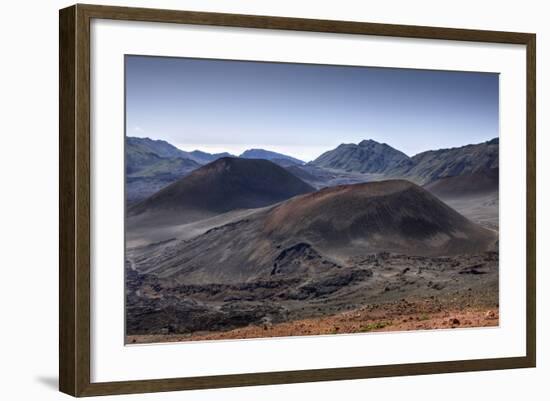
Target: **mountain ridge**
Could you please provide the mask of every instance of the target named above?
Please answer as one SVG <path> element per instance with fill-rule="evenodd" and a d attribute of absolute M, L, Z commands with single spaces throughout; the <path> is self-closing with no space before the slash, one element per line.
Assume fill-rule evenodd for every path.
<path fill-rule="evenodd" d="M 136 137 L 126 136 L 126 144 L 132 146 L 138 146 L 161 157 L 176 157 L 189 159 L 199 164 L 206 164 L 219 158 L 224 157 L 235 157 L 228 152 L 216 153 L 210 153 L 199 150 L 187 151 L 182 150 L 164 140 L 158 139 L 152 139 L 148 137 Z"/>
<path fill-rule="evenodd" d="M 272 161 L 277 160 L 286 160 L 292 163 L 301 165 L 305 164 L 305 162 L 296 158 L 280 153 L 264 149 L 256 148 L 252 148 L 246 150 L 238 156 L 242 158 L 263 159 Z"/>
<path fill-rule="evenodd" d="M 424 185 L 441 178 L 473 174 L 481 171 L 493 169 L 498 169 L 499 155 L 499 138 L 495 138 L 476 144 L 470 144 L 458 147 L 426 151 L 417 154 L 411 158 L 412 164 L 405 166 L 399 166 L 388 172 L 389 176 L 408 178 L 413 180 L 419 184 Z"/>
<path fill-rule="evenodd" d="M 156 141 L 146 138 L 146 139 L 131 137 L 126 137 L 125 144 L 125 165 L 126 197 L 127 201 L 131 203 L 137 202 L 143 199 L 201 166 L 195 161 L 185 157 L 185 153 L 165 141 Z"/>
<path fill-rule="evenodd" d="M 363 140 L 357 144 L 342 144 L 334 149 L 324 153 L 308 164 L 318 167 L 348 171 L 354 171 L 362 173 L 384 173 L 389 170 L 404 163 L 408 163 L 410 159 L 406 154 L 384 143 L 380 143 L 370 139 Z"/>
<path fill-rule="evenodd" d="M 385 143 L 380 143 L 371 139 L 363 140 L 356 144 L 341 144 L 335 148 L 324 153 L 307 165 L 336 171 L 381 174 L 387 179 L 396 179 L 403 178 L 411 180 L 418 184 L 423 185 L 442 178 L 460 175 L 467 175 L 486 170 L 498 168 L 498 155 L 499 137 L 487 141 L 475 144 L 468 144 L 460 147 L 446 148 L 421 152 L 411 157 Z"/>
<path fill-rule="evenodd" d="M 263 149 L 249 149 L 242 153 L 239 158 L 268 160 L 285 168 L 293 175 L 317 188 L 336 185 L 388 179 L 407 179 L 419 185 L 427 185 L 438 180 L 450 177 L 474 175 L 481 172 L 498 169 L 498 149 L 499 141 L 498 137 L 481 143 L 421 152 L 411 157 L 385 143 L 380 143 L 370 139 L 365 139 L 356 144 L 343 143 L 331 150 L 325 152 L 313 161 L 305 164 L 300 160 L 287 155 Z M 183 151 L 165 141 L 146 138 L 127 137 L 126 156 L 126 165 L 127 199 L 135 204 L 203 165 L 231 154 L 227 152 L 212 154 L 198 150 L 190 152 Z"/>

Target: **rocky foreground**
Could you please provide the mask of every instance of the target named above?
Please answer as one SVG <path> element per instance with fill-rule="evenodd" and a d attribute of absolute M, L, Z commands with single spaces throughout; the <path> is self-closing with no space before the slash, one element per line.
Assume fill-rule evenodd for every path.
<path fill-rule="evenodd" d="M 245 327 L 221 332 L 201 332 L 189 334 L 137 335 L 127 336 L 127 344 L 170 342 L 265 338 L 274 337 L 346 334 L 377 332 L 468 328 L 491 327 L 499 326 L 499 312 L 498 307 L 485 307 L 481 305 L 459 309 L 447 308 L 435 299 L 429 301 L 412 303 L 405 300 L 393 303 L 377 305 L 371 305 L 360 309 L 331 316 L 309 319 L 304 319 L 276 324 L 249 325 Z"/>
<path fill-rule="evenodd" d="M 385 253 L 381 253 L 354 260 L 354 265 L 340 268 L 333 274 L 318 280 L 278 280 L 276 274 L 272 280 L 236 284 L 184 285 L 160 279 L 154 275 L 138 273 L 128 267 L 127 282 L 127 343 L 291 336 L 386 331 L 493 326 L 498 326 L 498 253 L 487 252 L 482 254 L 450 257 L 414 257 Z"/>

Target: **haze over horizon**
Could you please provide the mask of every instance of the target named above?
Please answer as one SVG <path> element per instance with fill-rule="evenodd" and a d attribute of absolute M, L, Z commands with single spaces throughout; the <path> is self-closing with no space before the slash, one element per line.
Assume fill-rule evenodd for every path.
<path fill-rule="evenodd" d="M 181 150 L 186 152 L 201 151 L 212 154 L 229 153 L 234 156 L 238 157 L 247 150 L 258 149 L 280 153 L 284 155 L 293 157 L 306 162 L 312 161 L 327 151 L 333 150 L 336 146 L 331 148 L 326 148 L 309 160 L 304 159 L 299 157 L 294 154 L 285 151 L 285 149 L 278 150 L 278 148 L 271 145 L 263 145 L 246 147 L 248 146 L 242 144 L 242 147 L 237 148 L 233 146 L 232 149 L 236 149 L 236 151 L 230 151 L 222 146 L 206 146 L 202 148 L 195 148 L 189 147 L 185 148 L 169 142 L 162 138 L 155 138 L 147 136 L 132 135 L 135 137 L 154 140 L 162 140 L 167 142 Z M 438 150 L 444 148 L 435 148 L 431 149 L 427 149 L 417 153 L 408 155 L 407 156 L 411 157 L 419 153 L 426 151 Z M 475 143 L 465 143 L 461 145 L 457 145 L 454 147 L 460 147 L 468 145 L 475 145 L 479 142 Z M 398 147 L 392 146 L 392 144 L 385 143 L 398 151 L 402 151 Z M 478 143 L 482 143 L 497 138 L 495 137 L 480 142 Z M 373 138 L 364 138 L 365 141 Z"/>
<path fill-rule="evenodd" d="M 499 74 L 382 68 L 196 59 L 140 56 L 126 56 L 126 135 L 164 140 L 185 151 L 199 150 L 211 153 L 228 152 L 239 156 L 245 149 L 260 148 L 285 154 L 308 162 L 343 143 L 357 143 L 367 138 L 387 144 L 411 156 L 426 150 L 454 147 L 483 142 L 499 136 L 498 130 Z"/>

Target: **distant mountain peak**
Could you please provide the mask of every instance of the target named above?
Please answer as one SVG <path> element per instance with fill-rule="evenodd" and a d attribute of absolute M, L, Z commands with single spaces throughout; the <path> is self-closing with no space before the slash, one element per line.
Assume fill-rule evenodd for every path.
<path fill-rule="evenodd" d="M 147 142 L 157 143 L 161 143 L 170 144 L 166 141 L 161 139 L 155 139 L 148 137 L 134 137 L 128 136 L 127 139 L 130 140 L 142 141 Z"/>
<path fill-rule="evenodd" d="M 358 144 L 358 146 L 381 145 L 385 145 L 387 144 L 380 143 L 372 139 L 367 139 L 360 141 Z"/>
<path fill-rule="evenodd" d="M 351 172 L 370 173 L 383 173 L 393 168 L 410 162 L 410 158 L 406 154 L 386 144 L 382 144 L 371 139 L 367 139 L 355 144 L 341 144 L 336 148 L 321 155 L 311 163 L 314 166 Z"/>
<path fill-rule="evenodd" d="M 283 161 L 284 160 L 292 163 L 302 165 L 306 163 L 301 160 L 284 154 L 259 148 L 253 148 L 246 150 L 239 156 L 240 158 L 255 159 L 261 159 L 274 161 L 275 160 Z"/>

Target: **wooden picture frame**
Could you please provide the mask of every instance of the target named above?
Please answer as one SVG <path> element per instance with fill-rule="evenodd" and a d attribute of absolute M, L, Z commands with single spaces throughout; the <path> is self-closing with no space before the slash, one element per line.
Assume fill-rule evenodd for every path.
<path fill-rule="evenodd" d="M 59 387 L 62 392 L 75 396 L 87 396 L 260 385 L 398 376 L 534 367 L 536 363 L 536 301 L 535 250 L 536 238 L 535 217 L 535 123 L 536 119 L 535 100 L 536 34 L 381 24 L 353 22 L 196 12 L 88 5 L 78 4 L 61 10 L 59 18 L 60 38 L 59 112 L 60 136 L 59 197 L 60 234 L 59 347 Z M 234 27 L 367 35 L 526 45 L 527 98 L 527 194 L 526 327 L 526 356 L 520 357 L 415 363 L 407 364 L 226 375 L 92 383 L 90 379 L 91 352 L 90 317 L 90 84 L 90 21 L 95 18 L 117 20 L 157 22 Z"/>

